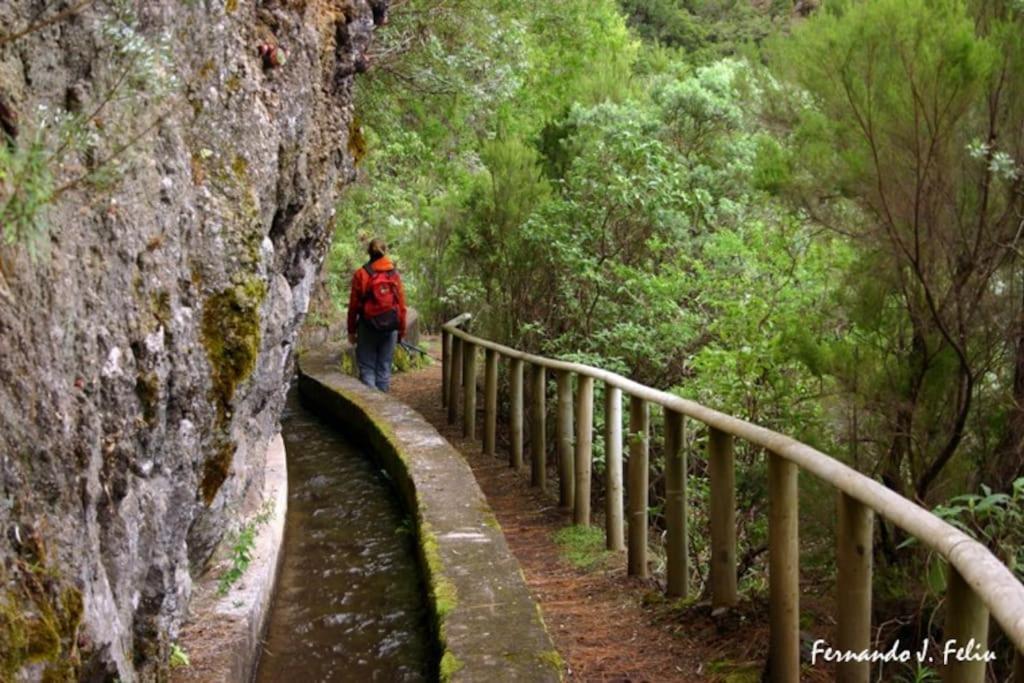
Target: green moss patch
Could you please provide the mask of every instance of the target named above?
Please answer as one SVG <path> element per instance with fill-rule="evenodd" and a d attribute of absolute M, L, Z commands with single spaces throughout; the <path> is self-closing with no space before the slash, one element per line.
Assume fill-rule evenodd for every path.
<path fill-rule="evenodd" d="M 348 151 L 352 158 L 355 165 L 358 165 L 366 155 L 368 151 L 368 144 L 358 117 L 353 117 L 348 130 Z"/>
<path fill-rule="evenodd" d="M 759 683 L 762 679 L 764 664 L 760 662 L 736 662 L 724 660 L 710 662 L 706 670 L 712 676 L 711 680 L 721 683 Z"/>
<path fill-rule="evenodd" d="M 232 170 L 237 180 L 243 181 L 247 178 L 247 174 L 249 169 L 248 162 L 243 156 L 236 154 L 231 164 Z"/>
<path fill-rule="evenodd" d="M 27 665 L 46 663 L 43 676 L 44 681 L 76 680 L 80 661 L 77 648 L 78 630 L 84 610 L 81 592 L 41 564 L 31 564 L 19 559 L 14 565 L 10 575 L 0 569 L 0 648 L 0 680 L 15 680 L 19 671 Z"/>
<path fill-rule="evenodd" d="M 170 293 L 165 290 L 161 290 L 152 295 L 150 301 L 150 311 L 155 319 L 163 326 L 168 327 L 172 318 L 171 300 Z"/>
<path fill-rule="evenodd" d="M 254 369 L 260 346 L 261 336 L 259 309 L 266 295 L 267 287 L 263 280 L 252 276 L 233 286 L 217 292 L 206 300 L 201 321 L 201 339 L 210 362 L 214 397 L 222 420 L 229 413 L 230 405 L 239 384 L 247 378 Z"/>
<path fill-rule="evenodd" d="M 483 516 L 484 523 L 490 528 L 497 531 L 501 531 L 501 526 L 494 514 L 489 510 L 482 512 Z"/>
<path fill-rule="evenodd" d="M 347 350 L 341 354 L 339 366 L 342 373 L 349 376 L 358 377 L 358 368 L 353 353 Z"/>
<path fill-rule="evenodd" d="M 540 661 L 560 673 L 565 669 L 564 661 L 558 652 L 554 650 L 550 650 L 539 653 L 537 656 Z"/>
<path fill-rule="evenodd" d="M 436 538 L 428 523 L 421 523 L 419 531 L 421 547 L 429 575 L 430 588 L 438 624 L 438 632 L 443 634 L 443 621 L 456 607 L 458 603 L 457 591 L 453 583 L 444 575 Z"/>
<path fill-rule="evenodd" d="M 440 680 L 444 683 L 451 681 L 456 673 L 464 667 L 464 663 L 450 652 L 446 652 L 441 660 L 440 667 Z"/>
<path fill-rule="evenodd" d="M 403 347 L 399 346 L 395 350 L 393 361 L 393 367 L 395 372 L 406 372 L 426 367 L 431 364 L 431 360 L 428 356 L 415 352 L 411 352 Z"/>
<path fill-rule="evenodd" d="M 261 333 L 259 309 L 267 293 L 266 282 L 254 276 L 248 276 L 233 286 L 218 292 L 207 299 L 204 306 L 200 330 L 201 338 L 211 366 L 211 397 L 216 407 L 219 427 L 226 425 L 230 417 L 232 401 L 239 385 L 249 377 L 255 367 L 260 347 Z M 222 434 L 217 438 L 214 453 L 204 464 L 199 490 L 207 506 L 211 503 L 228 475 L 236 446 L 230 438 Z"/>

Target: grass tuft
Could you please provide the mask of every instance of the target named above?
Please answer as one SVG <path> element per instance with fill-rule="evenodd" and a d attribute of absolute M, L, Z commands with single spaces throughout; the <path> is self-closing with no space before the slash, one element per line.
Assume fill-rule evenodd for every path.
<path fill-rule="evenodd" d="M 587 571 L 603 566 L 612 553 L 606 550 L 604 533 L 602 529 L 594 527 L 576 526 L 568 526 L 554 533 L 552 537 L 559 547 L 562 557 L 577 568 Z"/>

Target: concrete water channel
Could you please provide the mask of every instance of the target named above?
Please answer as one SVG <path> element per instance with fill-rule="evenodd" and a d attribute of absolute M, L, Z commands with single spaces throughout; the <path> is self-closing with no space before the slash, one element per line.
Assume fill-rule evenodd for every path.
<path fill-rule="evenodd" d="M 325 681 L 525 681 L 547 683 L 562 680 L 563 665 L 499 524 L 463 456 L 418 413 L 389 395 L 365 386 L 342 371 L 339 352 L 315 348 L 300 354 L 298 396 L 292 391 L 283 420 L 283 434 L 269 443 L 262 500 L 273 503 L 274 515 L 258 532 L 248 570 L 224 595 L 218 589 L 219 573 L 211 572 L 195 590 L 191 616 L 178 643 L 191 657 L 191 665 L 174 669 L 174 683 L 258 680 L 291 683 Z"/>
<path fill-rule="evenodd" d="M 302 407 L 296 389 L 291 390 L 281 426 L 287 452 L 289 489 L 283 556 L 256 680 L 260 683 L 339 681 L 424 681 L 435 677 L 438 656 L 429 629 L 426 593 L 417 562 L 414 525 L 403 510 L 396 491 L 375 460 L 331 426 Z"/>

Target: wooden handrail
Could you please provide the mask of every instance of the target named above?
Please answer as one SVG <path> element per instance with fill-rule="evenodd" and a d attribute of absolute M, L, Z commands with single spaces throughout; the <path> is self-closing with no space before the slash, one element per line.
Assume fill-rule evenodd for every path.
<path fill-rule="evenodd" d="M 743 439 L 815 476 L 841 492 L 846 505 L 859 503 L 898 526 L 944 558 L 958 577 L 991 613 L 1016 648 L 1018 662 L 1024 649 L 1024 585 L 982 544 L 927 510 L 874 480 L 818 450 L 787 436 L 672 394 L 649 387 L 613 372 L 583 364 L 557 360 L 523 352 L 473 335 L 460 328 L 473 318 L 465 313 L 442 325 L 446 345 L 456 339 L 461 341 L 463 348 L 481 348 L 504 357 L 559 373 L 569 373 L 603 382 L 629 396 L 699 421 L 721 434 Z M 470 368 L 471 354 L 464 359 L 464 368 Z M 859 523 L 858 534 L 864 536 L 863 524 Z M 860 514 L 855 509 L 846 514 Z M 715 448 L 721 450 L 716 437 Z"/>

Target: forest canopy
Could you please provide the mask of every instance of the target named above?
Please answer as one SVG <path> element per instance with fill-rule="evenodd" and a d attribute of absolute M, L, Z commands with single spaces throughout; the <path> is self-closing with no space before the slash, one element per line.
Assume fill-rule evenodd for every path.
<path fill-rule="evenodd" d="M 358 112 L 367 144 L 361 179 L 340 205 L 328 278 L 342 307 L 350 271 L 359 264 L 360 241 L 380 232 L 393 243 L 416 305 L 431 328 L 458 312 L 473 311 L 477 333 L 525 349 L 606 367 L 805 440 L 981 536 L 1020 574 L 1024 565 L 1021 508 L 1024 486 L 1024 65 L 1024 5 L 1018 0 L 899 0 L 753 3 L 742 0 L 607 0 L 439 2 L 414 0 L 395 7 L 392 26 L 361 89 Z M 763 506 L 763 464 L 756 453 L 741 453 L 740 502 L 749 513 Z M 908 551 L 894 529 L 881 526 L 884 556 L 898 566 Z M 749 514 L 740 541 L 751 551 L 764 541 L 763 522 Z M 963 495 L 989 501 L 980 513 Z"/>

